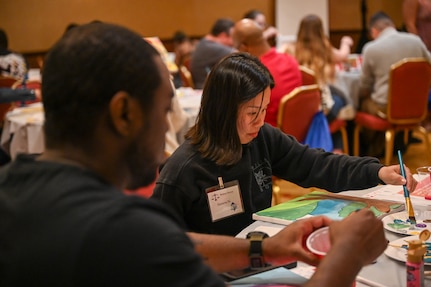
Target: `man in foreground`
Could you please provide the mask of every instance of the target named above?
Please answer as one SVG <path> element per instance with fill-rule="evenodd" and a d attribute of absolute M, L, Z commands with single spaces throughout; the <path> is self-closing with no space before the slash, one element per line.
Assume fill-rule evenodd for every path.
<path fill-rule="evenodd" d="M 182 222 L 160 202 L 122 194 L 123 189 L 146 185 L 154 180 L 157 167 L 163 162 L 165 133 L 168 127 L 166 116 L 170 108 L 173 91 L 169 79 L 169 73 L 156 51 L 138 35 L 121 27 L 102 23 L 93 23 L 72 29 L 53 47 L 46 58 L 43 75 L 43 100 L 46 120 L 45 127 L 46 152 L 40 157 L 22 155 L 9 165 L 0 169 L 0 286 L 225 286 L 216 273 L 248 267 L 250 242 L 245 239 L 183 232 Z M 332 222 L 327 218 L 319 217 L 297 222 L 287 227 L 274 236 L 263 240 L 261 245 L 264 263 L 283 265 L 296 259 L 317 266 L 319 259 L 304 249 L 302 242 L 315 229 L 329 225 L 333 247 L 306 286 L 350 286 L 360 269 L 380 255 L 387 245 L 381 222 L 368 210 L 362 210 L 340 222 Z"/>

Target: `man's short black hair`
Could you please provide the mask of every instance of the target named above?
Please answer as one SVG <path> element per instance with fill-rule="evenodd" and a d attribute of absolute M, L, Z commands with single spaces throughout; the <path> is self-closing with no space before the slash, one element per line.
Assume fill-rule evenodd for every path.
<path fill-rule="evenodd" d="M 178 30 L 180 31 L 176 31 L 173 36 L 173 42 L 179 44 L 180 44 L 188 40 L 189 38 L 186 34 L 185 32 Z"/>
<path fill-rule="evenodd" d="M 379 11 L 372 15 L 369 22 L 369 27 L 371 28 L 375 28 L 380 31 L 389 26 L 394 26 L 394 24 L 392 20 L 389 15 L 382 11 Z"/>
<path fill-rule="evenodd" d="M 230 29 L 235 26 L 233 25 L 235 24 L 232 20 L 225 18 L 221 18 L 223 19 L 218 19 L 214 24 L 211 30 L 211 34 L 214 36 L 217 36 L 223 32 L 229 35 L 230 33 Z"/>
<path fill-rule="evenodd" d="M 160 72 L 154 60 L 159 53 L 139 35 L 125 28 L 116 25 L 101 23 L 91 23 L 76 27 L 67 32 L 53 47 L 48 54 L 44 63 L 42 89 L 43 101 L 45 112 L 45 138 L 47 148 L 52 148 L 67 144 L 82 146 L 92 141 L 97 123 L 107 111 L 110 100 L 118 92 L 123 91 L 136 98 L 142 103 L 144 111 L 152 109 L 153 95 L 161 82 Z"/>

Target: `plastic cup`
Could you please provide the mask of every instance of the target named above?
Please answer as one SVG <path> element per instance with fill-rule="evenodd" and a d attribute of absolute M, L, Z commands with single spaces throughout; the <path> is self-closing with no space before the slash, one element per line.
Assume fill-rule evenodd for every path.
<path fill-rule="evenodd" d="M 310 234 L 307 239 L 306 242 L 306 246 L 309 251 L 321 258 L 323 258 L 327 253 L 330 250 L 331 246 L 329 231 L 329 227 L 325 227 L 318 229 Z"/>
<path fill-rule="evenodd" d="M 419 181 L 421 181 L 426 178 L 429 177 L 430 177 L 431 167 L 431 166 L 423 166 L 416 169 L 418 176 Z"/>
<path fill-rule="evenodd" d="M 329 230 L 329 227 L 322 227 L 311 233 L 308 237 L 306 241 L 306 246 L 308 250 L 322 259 L 327 253 L 330 250 L 331 246 Z M 352 284 L 351 286 L 354 287 L 356 286 L 356 279 Z"/>

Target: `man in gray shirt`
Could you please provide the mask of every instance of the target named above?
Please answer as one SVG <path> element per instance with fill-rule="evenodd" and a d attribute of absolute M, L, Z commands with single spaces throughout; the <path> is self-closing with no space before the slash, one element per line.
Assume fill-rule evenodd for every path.
<path fill-rule="evenodd" d="M 386 117 L 386 113 L 388 98 L 388 86 L 390 66 L 404 58 L 415 57 L 423 57 L 431 61 L 431 57 L 425 45 L 417 35 L 397 31 L 393 22 L 389 16 L 382 12 L 378 12 L 370 18 L 370 32 L 371 36 L 374 40 L 366 44 L 363 49 L 363 61 L 360 85 L 362 101 L 359 109 L 364 112 L 382 117 Z M 363 130 L 364 143 L 367 147 L 366 155 L 380 156 L 384 149 L 384 133 L 368 130 Z"/>
<path fill-rule="evenodd" d="M 374 40 L 366 44 L 363 49 L 363 62 L 361 80 L 361 89 L 362 95 L 366 97 L 362 102 L 361 110 L 376 115 L 381 113 L 386 114 L 389 72 L 391 65 L 405 58 L 412 57 L 424 57 L 431 61 L 430 55 L 421 39 L 416 35 L 397 31 L 393 22 L 388 15 L 382 12 L 377 12 L 370 20 L 370 31 L 371 35 Z"/>
<path fill-rule="evenodd" d="M 231 19 L 218 19 L 214 24 L 211 30 L 211 32 L 201 39 L 191 57 L 190 67 L 195 89 L 202 89 L 207 75 L 213 66 L 215 64 L 223 57 L 235 51 L 232 47 L 233 43 L 232 38 L 234 23 Z"/>

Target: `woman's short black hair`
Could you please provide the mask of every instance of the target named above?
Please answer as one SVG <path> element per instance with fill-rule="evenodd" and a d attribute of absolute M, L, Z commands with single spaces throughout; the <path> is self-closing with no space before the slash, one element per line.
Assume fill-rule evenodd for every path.
<path fill-rule="evenodd" d="M 190 139 L 192 144 L 196 144 L 203 157 L 210 159 L 221 165 L 230 165 L 239 161 L 242 155 L 242 148 L 237 129 L 237 124 L 238 112 L 241 105 L 255 97 L 269 87 L 271 88 L 275 85 L 273 79 L 267 68 L 261 63 L 259 59 L 247 53 L 234 53 L 227 56 L 214 66 L 207 78 L 203 91 L 201 105 L 196 124 L 188 133 L 186 137 Z"/>
<path fill-rule="evenodd" d="M 97 122 L 107 110 L 111 99 L 118 91 L 123 91 L 140 100 L 144 110 L 149 110 L 152 106 L 154 92 L 161 83 L 160 74 L 155 62 L 155 57 L 159 53 L 139 35 L 125 28 L 116 25 L 101 23 L 92 23 L 76 27 L 67 32 L 53 47 L 48 54 L 44 63 L 42 88 L 43 102 L 45 113 L 45 138 L 47 147 L 52 147 L 67 143 L 80 145 L 91 142 Z"/>

